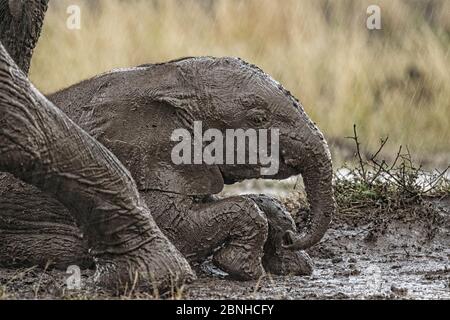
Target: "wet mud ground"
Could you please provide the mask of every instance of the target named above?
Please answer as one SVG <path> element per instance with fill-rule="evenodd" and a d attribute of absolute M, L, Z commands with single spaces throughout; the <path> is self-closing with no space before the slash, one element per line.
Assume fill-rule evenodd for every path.
<path fill-rule="evenodd" d="M 288 276 L 282 277 L 269 275 L 257 281 L 241 282 L 201 273 L 197 281 L 168 295 L 167 298 L 210 299 L 450 299 L 450 197 L 426 200 L 421 206 L 431 206 L 435 209 L 433 215 L 424 214 L 422 209 L 414 206 L 394 215 L 384 216 L 362 211 L 352 215 L 338 214 L 322 242 L 309 251 L 316 264 L 313 276 L 303 277 Z M 0 269 L 0 299 L 117 299 L 99 290 L 93 291 L 91 281 L 92 271 L 82 271 L 82 282 L 83 286 L 81 290 L 67 290 L 66 283 L 67 275 L 63 271 L 53 270 L 47 271 L 37 268 L 17 270 Z M 144 299 L 153 298 L 158 293 L 148 292 L 132 292 L 121 295 L 122 299 Z"/>

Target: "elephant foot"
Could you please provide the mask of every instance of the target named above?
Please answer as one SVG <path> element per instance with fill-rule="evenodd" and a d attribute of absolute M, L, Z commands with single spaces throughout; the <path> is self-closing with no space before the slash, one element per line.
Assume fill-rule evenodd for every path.
<path fill-rule="evenodd" d="M 285 275 L 308 276 L 312 274 L 313 270 L 313 264 L 312 260 L 306 252 L 302 251 L 295 251 L 284 250 L 271 254 L 266 254 L 263 259 L 263 264 L 266 271 L 272 274 L 285 276 Z"/>
<path fill-rule="evenodd" d="M 255 280 L 260 278 L 265 275 L 265 272 L 260 259 L 255 259 L 252 256 L 252 252 L 249 252 L 248 249 L 239 244 L 234 244 L 230 243 L 216 252 L 213 256 L 213 263 L 222 270 L 226 272 L 231 277 L 240 280 Z"/>
<path fill-rule="evenodd" d="M 252 200 L 240 196 L 217 200 L 213 197 L 198 200 L 188 197 L 166 193 L 148 192 L 141 194 L 147 203 L 158 209 L 153 211 L 155 220 L 163 232 L 192 264 L 201 263 L 213 254 L 213 263 L 232 278 L 243 280 L 250 280 L 257 279 L 265 273 L 262 264 L 263 248 L 267 238 L 268 227 L 266 218 Z"/>
<path fill-rule="evenodd" d="M 292 217 L 282 204 L 275 199 L 265 195 L 248 195 L 247 197 L 255 202 L 262 212 L 263 211 L 267 218 L 269 226 L 269 231 L 267 240 L 264 247 L 263 266 L 267 272 L 278 275 L 311 275 L 313 271 L 313 262 L 307 253 L 303 251 L 292 251 L 283 247 L 283 238 L 288 230 L 296 234 L 297 232 L 296 226 Z"/>
<path fill-rule="evenodd" d="M 265 273 L 262 263 L 263 249 L 263 245 L 267 238 L 267 234 L 268 230 L 267 221 L 263 214 L 253 202 L 243 197 L 236 197 L 223 200 L 232 203 L 231 210 L 236 216 L 228 221 L 232 228 L 230 230 L 230 239 L 217 251 L 213 254 L 213 263 L 232 277 L 241 280 L 253 280 L 261 278 Z"/>
<path fill-rule="evenodd" d="M 196 279 L 196 275 L 192 270 L 188 263 L 178 250 L 172 245 L 166 237 L 161 234 L 155 238 L 134 250 L 123 254 L 107 254 L 95 259 L 97 267 L 94 279 L 97 285 L 110 290 L 120 295 L 123 291 L 135 290 L 152 292 L 158 294 L 164 294 L 168 292 L 175 292 L 185 284 L 192 282 Z"/>

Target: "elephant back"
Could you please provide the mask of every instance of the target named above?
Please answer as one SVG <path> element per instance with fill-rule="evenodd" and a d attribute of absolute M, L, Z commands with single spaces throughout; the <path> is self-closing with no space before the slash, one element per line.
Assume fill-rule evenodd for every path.
<path fill-rule="evenodd" d="M 172 74 L 177 71 L 162 65 L 155 65 L 113 72 L 85 81 L 48 97 L 77 124 L 113 152 L 132 174 L 140 190 L 156 190 L 188 195 L 203 195 L 219 193 L 222 189 L 224 184 L 219 168 L 215 165 L 195 164 L 174 164 L 171 158 L 172 149 L 179 142 L 171 141 L 171 136 L 174 130 L 184 128 L 192 132 L 192 122 L 185 109 L 181 109 L 167 96 L 168 86 L 173 86 L 179 79 Z M 163 89 L 166 94 L 162 94 Z"/>

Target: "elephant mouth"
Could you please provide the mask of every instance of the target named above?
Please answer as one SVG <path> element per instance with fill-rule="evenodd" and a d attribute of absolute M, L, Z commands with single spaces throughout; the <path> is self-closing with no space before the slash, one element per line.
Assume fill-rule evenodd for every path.
<path fill-rule="evenodd" d="M 287 179 L 294 176 L 301 174 L 300 167 L 298 159 L 292 158 L 286 158 L 281 151 L 279 154 L 279 172 L 271 176 L 262 176 L 259 174 L 261 166 L 260 164 L 250 165 L 237 165 L 232 167 L 225 165 L 219 165 L 218 167 L 223 180 L 225 185 L 229 185 L 237 183 L 246 180 L 253 179 L 272 180 L 270 179 L 280 180 Z"/>
<path fill-rule="evenodd" d="M 233 178 L 228 175 L 224 172 L 224 168 L 220 166 L 219 165 L 219 170 L 221 175 L 224 182 L 224 184 L 228 185 L 233 184 L 237 182 L 239 182 L 239 180 L 235 178 Z"/>
<path fill-rule="evenodd" d="M 295 233 L 290 230 L 289 230 L 283 235 L 282 239 L 283 247 L 286 248 L 293 245 L 295 242 L 296 237 L 297 237 Z"/>

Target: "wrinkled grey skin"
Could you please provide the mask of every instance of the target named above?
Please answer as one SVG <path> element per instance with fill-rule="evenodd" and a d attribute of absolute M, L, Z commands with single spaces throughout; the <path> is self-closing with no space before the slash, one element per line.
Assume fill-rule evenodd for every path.
<path fill-rule="evenodd" d="M 150 65 L 108 73 L 83 82 L 48 97 L 75 122 L 113 152 L 131 172 L 158 225 L 190 262 L 199 262 L 214 252 L 213 261 L 225 271 L 238 278 L 253 279 L 260 277 L 264 272 L 306 274 L 311 272 L 310 259 L 303 253 L 282 248 L 283 241 L 292 244 L 290 249 L 303 249 L 317 242 L 326 230 L 334 208 L 331 184 L 331 162 L 326 144 L 317 128 L 312 124 L 298 103 L 281 86 L 259 70 L 236 58 L 186 58 L 164 64 Z M 219 166 L 197 165 L 174 166 L 169 156 L 175 143 L 169 139 L 175 128 L 192 128 L 193 120 L 202 120 L 204 129 L 215 128 L 223 131 L 228 128 L 278 128 L 280 132 L 281 163 L 278 174 L 270 178 L 282 179 L 301 172 L 304 178 L 313 216 L 306 235 L 299 239 L 294 224 L 282 226 L 269 217 L 271 210 L 254 199 L 246 197 L 213 200 L 208 195 L 220 192 L 225 184 L 260 176 L 259 165 Z M 286 219 L 291 219 L 288 213 L 280 209 Z"/>
<path fill-rule="evenodd" d="M 183 59 L 166 63 L 110 72 L 84 82 L 48 97 L 74 121 L 113 152 L 131 172 L 142 196 L 151 209 L 157 223 L 166 235 L 191 262 L 200 262 L 212 254 L 215 263 L 233 276 L 244 279 L 255 279 L 264 274 L 264 270 L 279 274 L 310 274 L 312 266 L 309 258 L 302 250 L 318 242 L 326 231 L 335 207 L 331 183 L 331 162 L 328 148 L 319 130 L 309 119 L 298 102 L 277 83 L 257 68 L 238 59 L 205 57 Z M 202 120 L 204 129 L 215 128 L 223 131 L 229 128 L 280 128 L 281 163 L 278 174 L 270 178 L 281 179 L 301 173 L 303 177 L 311 208 L 311 220 L 299 236 L 291 217 L 275 200 L 260 196 L 243 196 L 217 200 L 209 195 L 220 192 L 225 184 L 260 177 L 259 165 L 218 166 L 198 165 L 174 165 L 169 156 L 174 143 L 170 141 L 171 132 L 178 127 L 191 129 L 194 120 Z M 63 220 L 71 231 L 48 245 L 45 249 L 35 247 L 41 254 L 37 260 L 33 250 L 20 257 L 29 263 L 42 263 L 46 256 L 51 256 L 54 263 L 63 265 L 70 261 L 85 261 L 84 244 L 77 237 L 77 231 L 63 206 L 42 194 L 34 193 L 36 199 L 45 198 L 53 209 L 42 212 L 43 225 L 50 224 L 57 218 Z M 13 189 L 0 185 L 0 193 L 13 199 L 28 186 Z M 32 236 L 33 232 L 28 232 L 26 237 L 21 233 L 21 239 Z M 8 185 L 14 185 L 10 177 L 6 177 Z M 16 240 L 11 240 L 14 245 L 21 246 Z M 50 216 L 45 212 L 58 212 Z M 33 211 L 35 207 L 26 209 Z"/>
<path fill-rule="evenodd" d="M 202 57 L 182 59 L 166 63 L 109 72 L 61 91 L 49 97 L 74 121 L 113 151 L 130 170 L 141 190 L 158 190 L 187 195 L 206 195 L 221 192 L 224 183 L 229 184 L 252 178 L 261 178 L 260 165 L 173 165 L 170 153 L 176 143 L 169 140 L 174 129 L 186 128 L 192 132 L 193 121 L 202 121 L 204 130 L 215 128 L 225 133 L 225 129 L 280 129 L 280 162 L 278 174 L 265 178 L 282 179 L 302 173 L 311 207 L 311 222 L 302 236 L 290 234 L 291 249 L 305 249 L 317 243 L 326 231 L 335 207 L 331 182 L 332 170 L 329 150 L 321 132 L 311 121 L 299 103 L 279 84 L 259 69 L 237 58 L 221 58 Z"/>
<path fill-rule="evenodd" d="M 312 273 L 313 269 L 313 263 L 309 256 L 303 251 L 297 251 L 287 250 L 281 246 L 286 231 L 289 230 L 295 232 L 296 228 L 295 222 L 283 206 L 276 200 L 270 197 L 263 195 L 249 195 L 248 198 L 252 199 L 265 214 L 269 223 L 269 229 L 268 238 L 265 244 L 264 250 L 263 263 L 265 270 L 273 274 L 280 275 L 287 275 L 291 274 L 300 275 L 308 275 Z"/>
<path fill-rule="evenodd" d="M 6 50 L 22 71 L 27 75 L 33 51 L 38 40 L 47 8 L 48 0 L 0 0 L 0 38 Z"/>
<path fill-rule="evenodd" d="M 195 277 L 187 261 L 159 229 L 139 193 L 136 185 L 129 172 L 112 153 L 73 122 L 32 86 L 0 42 L 0 170 L 24 182 L 24 197 L 10 198 L 2 189 L 0 201 L 0 229 L 2 262 L 23 260 L 23 250 L 36 255 L 40 250 L 55 256 L 74 247 L 75 251 L 87 252 L 96 265 L 95 281 L 105 288 L 120 289 L 132 285 L 150 288 L 168 288 L 185 281 L 190 281 Z M 67 216 L 60 219 L 44 204 L 42 213 L 48 220 L 43 219 L 36 207 L 31 210 L 25 209 L 33 204 L 33 193 L 43 193 L 52 197 L 65 207 Z M 17 10 L 25 15 L 22 10 L 35 10 L 34 6 L 20 8 L 21 3 L 10 12 Z M 8 185 L 9 190 L 15 190 L 14 185 Z M 29 64 L 25 63 L 21 68 L 26 69 Z M 76 224 L 78 232 L 72 230 Z M 70 225 L 63 220 L 71 220 Z M 51 251 L 54 247 L 61 251 Z M 2 179 L 1 186 L 7 181 Z M 32 49 L 27 46 L 25 52 Z M 34 202 L 35 207 L 41 203 Z"/>
<path fill-rule="evenodd" d="M 86 239 L 86 244 L 97 266 L 96 279 L 99 284 L 109 287 L 113 287 L 130 281 L 130 274 L 138 273 L 142 279 L 137 285 L 148 282 L 149 277 L 162 287 L 169 287 L 172 275 L 178 274 L 182 280 L 194 277 L 187 262 L 157 227 L 147 207 L 140 197 L 136 186 L 130 174 L 112 153 L 81 129 L 34 88 L 8 55 L 4 47 L 0 45 L 0 170 L 11 173 L 17 178 L 34 186 L 56 198 L 68 211 Z M 64 222 L 57 219 L 38 221 L 39 216 L 33 214 L 33 210 L 26 211 L 28 197 L 14 199 L 10 202 L 2 196 L 0 203 L 1 220 L 7 222 L 1 224 L 2 237 L 8 234 L 8 221 L 23 222 L 23 225 L 34 227 L 35 233 L 30 235 L 31 228 L 19 228 L 28 244 L 32 243 L 28 237 L 41 235 L 41 245 L 47 245 L 42 242 L 53 237 L 52 243 L 67 245 L 65 231 L 68 227 Z M 13 249 L 14 257 L 21 259 L 20 251 L 24 244 L 21 239 L 16 237 L 17 243 L 11 247 L 2 247 L 3 254 Z M 52 217 L 50 212 L 44 212 L 45 217 Z"/>

